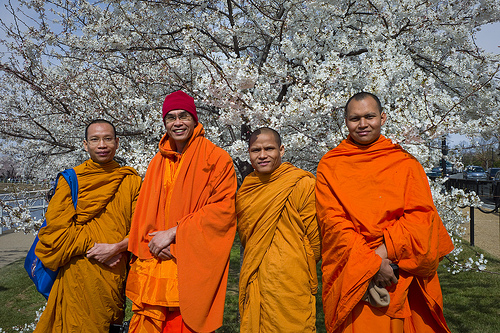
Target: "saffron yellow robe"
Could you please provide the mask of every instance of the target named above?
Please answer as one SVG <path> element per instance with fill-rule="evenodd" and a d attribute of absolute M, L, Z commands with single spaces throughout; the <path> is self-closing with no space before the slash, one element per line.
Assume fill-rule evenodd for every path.
<path fill-rule="evenodd" d="M 129 167 L 121 167 L 114 161 L 101 165 L 89 160 L 75 168 L 79 185 L 77 208 L 75 212 L 69 186 L 64 179 L 60 179 L 54 195 L 50 202 L 46 215 L 47 225 L 39 231 L 39 240 L 35 252 L 45 266 L 53 270 L 60 268 L 57 278 L 53 286 L 45 309 L 34 332 L 47 333 L 81 332 L 98 333 L 109 332 L 109 323 L 121 323 L 123 318 L 124 300 L 124 291 L 127 268 L 127 260 L 122 259 L 118 265 L 112 268 L 86 257 L 86 252 L 97 243 L 118 243 L 127 237 L 136 200 L 140 189 L 141 181 L 135 170 Z"/>
<path fill-rule="evenodd" d="M 453 249 L 453 244 L 435 208 L 425 172 L 417 159 L 381 135 L 378 140 L 369 145 L 363 146 L 357 144 L 349 138 L 343 141 L 340 145 L 323 156 L 317 168 L 316 200 L 318 219 L 321 229 L 322 241 L 323 302 L 325 317 L 325 324 L 328 332 L 349 332 L 353 309 L 358 313 L 364 301 L 360 301 L 367 290 L 369 282 L 378 271 L 382 260 L 374 251 L 385 241 L 389 259 L 400 266 L 400 277 L 397 284 L 387 288 L 390 295 L 390 306 L 375 309 L 372 316 L 405 319 L 405 332 L 449 332 L 442 311 L 443 307 L 441 289 L 436 271 L 440 260 Z M 376 325 L 373 330 L 379 332 L 388 332 L 368 318 L 365 326 Z M 365 317 L 370 318 L 369 312 L 364 311 Z"/>
<path fill-rule="evenodd" d="M 132 300 L 134 313 L 130 326 L 131 332 L 158 332 L 166 319 L 170 307 L 179 307 L 183 319 L 189 328 L 197 332 L 212 332 L 222 325 L 225 297 L 229 267 L 229 256 L 236 231 L 235 199 L 236 189 L 236 177 L 232 160 L 228 153 L 205 138 L 202 124 L 198 123 L 182 154 L 176 152 L 175 142 L 165 134 L 159 144 L 159 151 L 149 164 L 133 220 L 129 240 L 129 250 L 138 258 L 133 261 L 127 283 L 127 296 Z M 177 226 L 176 238 L 170 249 L 175 258 L 171 260 L 160 260 L 154 257 L 149 250 L 148 243 L 153 238 L 149 234 L 155 231 L 165 230 Z"/>
<path fill-rule="evenodd" d="M 320 243 L 319 230 L 316 217 L 314 189 L 315 179 L 313 175 L 288 163 L 282 163 L 272 174 L 260 174 L 255 171 L 246 177 L 237 194 L 236 206 L 238 221 L 238 230 L 241 242 L 245 249 L 240 275 L 239 294 L 239 306 L 241 318 L 240 332 L 277 332 L 292 333 L 315 332 L 316 311 L 315 296 L 317 289 L 316 262 L 320 259 Z"/>

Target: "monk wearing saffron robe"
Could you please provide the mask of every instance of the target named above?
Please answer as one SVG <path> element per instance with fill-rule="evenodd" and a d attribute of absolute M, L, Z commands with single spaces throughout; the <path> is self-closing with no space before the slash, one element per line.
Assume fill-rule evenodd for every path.
<path fill-rule="evenodd" d="M 44 333 L 51 332 L 55 333 L 74 332 L 106 333 L 112 331 L 113 326 L 121 324 L 124 316 L 125 298 L 125 283 L 129 258 L 127 250 L 131 218 L 134 211 L 141 184 L 141 178 L 132 167 L 122 167 L 113 160 L 119 143 L 114 126 L 106 120 L 98 119 L 88 125 L 85 134 L 84 147 L 91 159 L 74 168 L 79 184 L 77 206 L 75 211 L 69 185 L 62 177 L 50 202 L 46 214 L 47 226 L 39 231 L 39 242 L 36 247 L 35 252 L 45 266 L 53 270 L 60 269 L 50 293 L 46 307 L 36 327 L 35 332 Z"/>
<path fill-rule="evenodd" d="M 453 244 L 434 206 L 426 175 L 421 165 L 413 156 L 380 134 L 387 117 L 378 98 L 373 94 L 362 92 L 351 97 L 345 107 L 345 121 L 350 135 L 321 159 L 317 171 L 316 198 L 317 211 L 322 237 L 323 302 L 327 332 L 417 332 L 449 332 L 443 313 L 443 303 L 440 285 L 436 271 L 440 260 L 453 249 Z M 399 279 L 395 274 L 397 268 Z"/>
<path fill-rule="evenodd" d="M 267 332 L 299 333 L 315 331 L 316 316 L 315 297 L 318 285 L 316 273 L 316 263 L 320 260 L 321 248 L 319 230 L 316 218 L 315 197 L 314 193 L 315 177 L 310 173 L 300 169 L 287 162 L 282 163 L 282 157 L 285 151 L 278 133 L 270 128 L 261 128 L 252 133 L 249 142 L 250 161 L 255 171 L 246 177 L 237 193 L 236 204 L 239 237 L 245 250 L 240 273 L 239 290 L 239 308 L 241 317 L 240 332 L 250 333 Z"/>
<path fill-rule="evenodd" d="M 134 255 L 127 283 L 127 296 L 132 300 L 134 313 L 129 328 L 130 333 L 179 332 L 212 332 L 222 325 L 225 296 L 229 266 L 229 257 L 236 230 L 235 198 L 236 188 L 236 178 L 233 163 L 228 153 L 205 138 L 203 125 L 199 123 L 193 98 L 180 90 L 170 94 L 165 98 L 162 110 L 166 132 L 159 144 L 159 151 L 149 164 L 139 197 L 130 235 L 129 249 Z"/>

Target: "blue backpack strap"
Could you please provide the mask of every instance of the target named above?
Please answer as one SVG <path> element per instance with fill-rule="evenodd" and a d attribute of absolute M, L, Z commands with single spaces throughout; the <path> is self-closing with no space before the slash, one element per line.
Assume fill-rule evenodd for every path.
<path fill-rule="evenodd" d="M 75 170 L 73 169 L 67 169 L 57 174 L 63 176 L 64 178 L 67 182 L 70 188 L 71 192 L 72 199 L 74 207 L 76 210 L 78 195 L 78 189 L 79 189 L 77 176 Z M 57 185 L 57 179 L 54 187 L 54 189 Z M 56 178 L 58 179 L 59 177 Z"/>
<path fill-rule="evenodd" d="M 46 299 L 48 299 L 50 291 L 55 280 L 56 280 L 59 269 L 52 271 L 44 266 L 35 254 L 35 249 L 39 239 L 37 235 L 25 259 L 24 267 L 30 277 L 34 283 L 38 292 L 39 291 Z M 70 188 L 73 204 L 76 210 L 78 194 L 78 181 L 76 173 L 73 169 L 67 169 L 57 175 L 53 188 L 53 192 L 54 194 L 57 187 L 59 176 L 63 176 L 67 182 Z M 46 220 L 43 221 L 42 228 L 46 226 Z"/>

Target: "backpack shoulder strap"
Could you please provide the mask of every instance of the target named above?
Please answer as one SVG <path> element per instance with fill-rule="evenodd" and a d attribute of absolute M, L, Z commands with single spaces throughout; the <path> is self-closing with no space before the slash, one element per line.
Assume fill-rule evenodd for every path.
<path fill-rule="evenodd" d="M 66 169 L 58 174 L 58 176 L 60 175 L 64 177 L 64 178 L 67 182 L 70 188 L 74 207 L 76 210 L 78 195 L 78 189 L 79 189 L 77 176 L 75 170 L 73 169 Z M 57 186 L 57 179 L 60 177 L 57 177 L 55 186 Z"/>

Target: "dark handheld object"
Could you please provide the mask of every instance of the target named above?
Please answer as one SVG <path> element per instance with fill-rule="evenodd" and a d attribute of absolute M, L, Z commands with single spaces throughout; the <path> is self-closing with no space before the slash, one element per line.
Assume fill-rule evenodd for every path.
<path fill-rule="evenodd" d="M 399 266 L 397 264 L 391 263 L 390 265 L 393 270 L 393 272 L 396 278 L 399 280 Z"/>
<path fill-rule="evenodd" d="M 129 329 L 129 322 L 131 321 L 125 321 L 124 323 L 120 325 L 118 324 L 110 324 L 110 328 L 109 332 L 112 333 L 127 333 Z"/>

